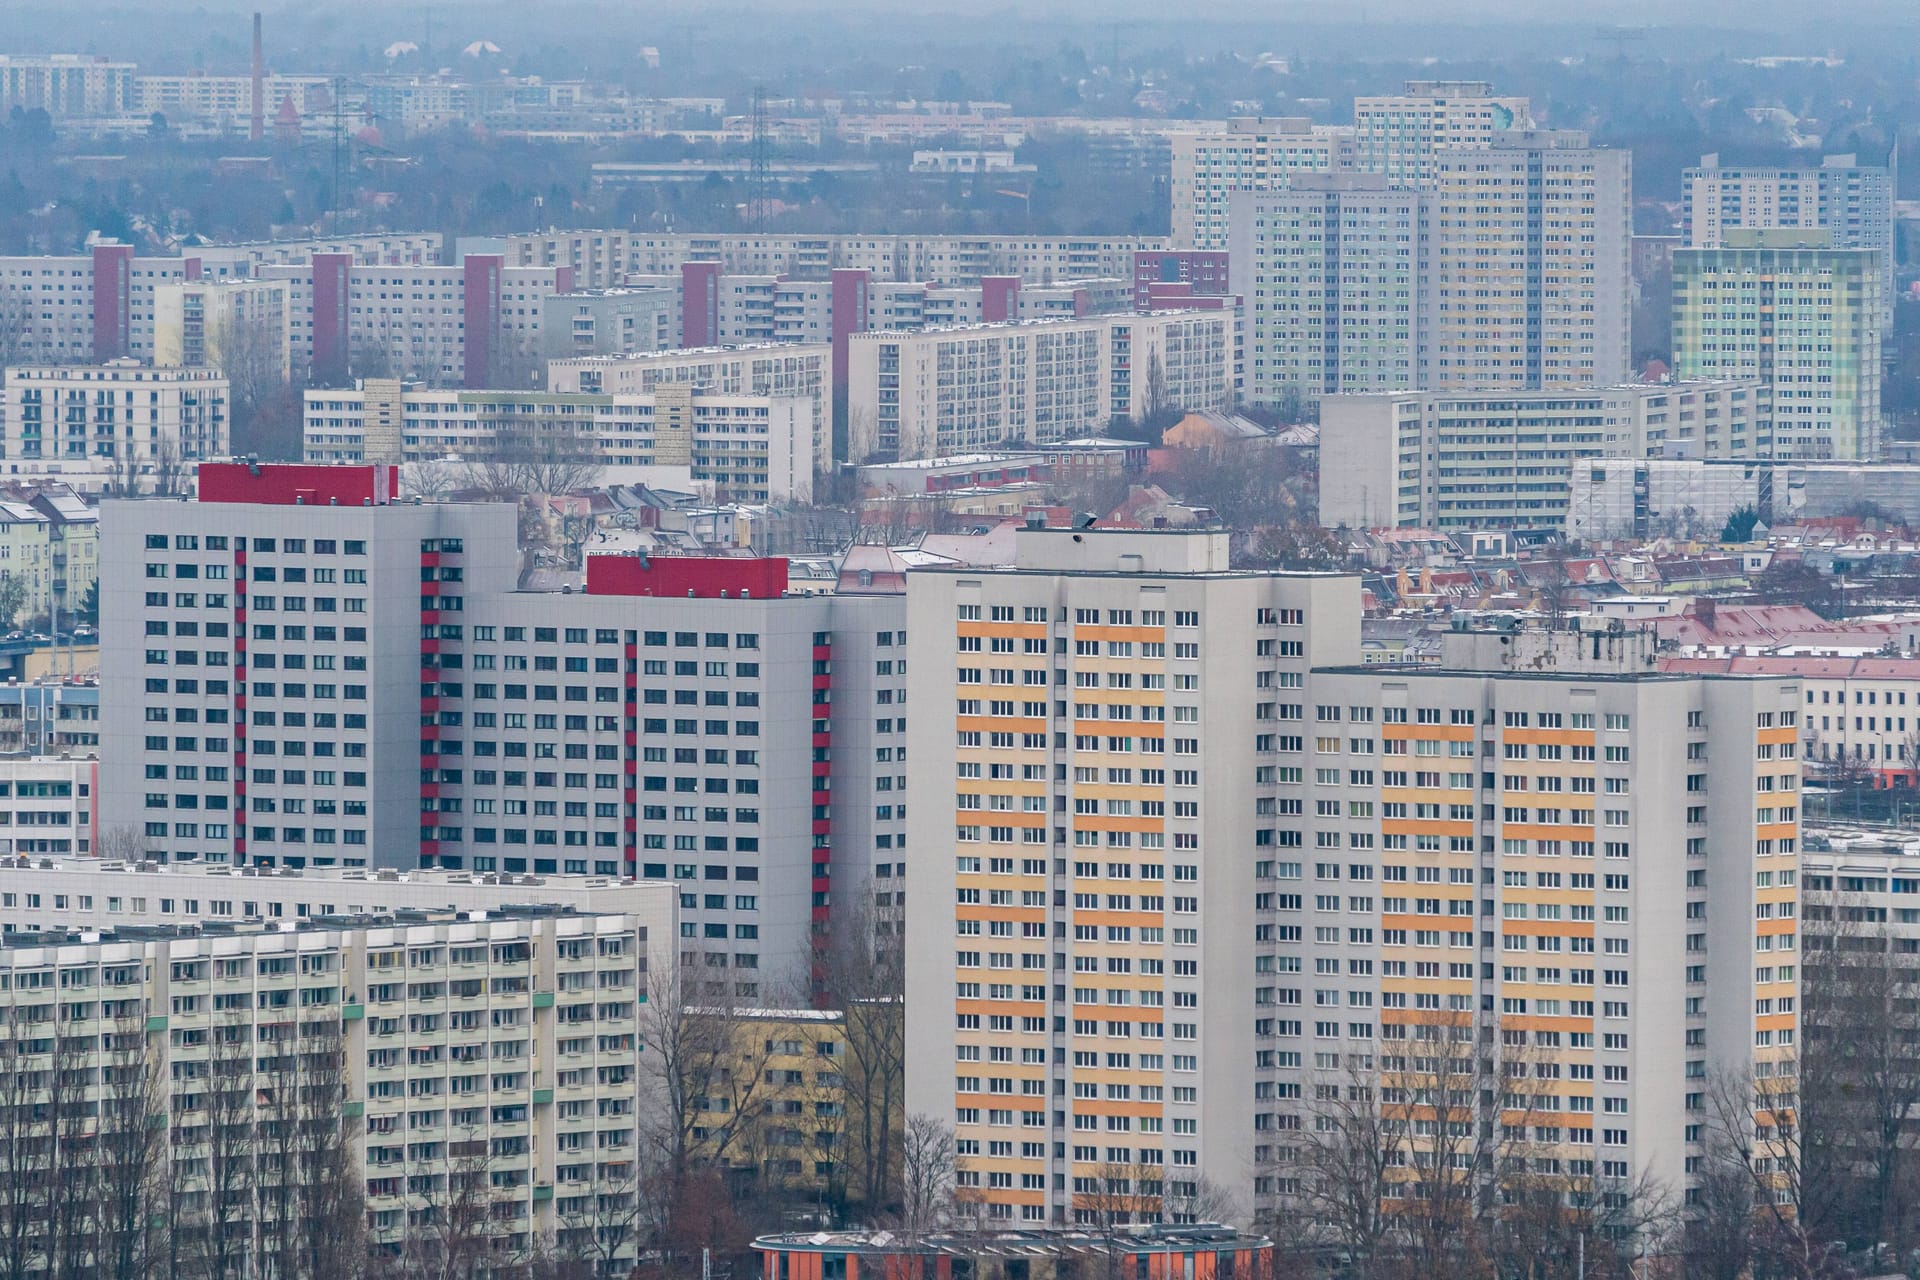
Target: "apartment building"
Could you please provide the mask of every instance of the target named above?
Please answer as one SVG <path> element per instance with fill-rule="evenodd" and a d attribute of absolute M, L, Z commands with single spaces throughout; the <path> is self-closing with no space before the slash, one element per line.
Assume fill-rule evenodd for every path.
<path fill-rule="evenodd" d="M 1231 290 L 1242 298 L 1246 323 L 1246 398 L 1256 404 L 1280 404 L 1295 396 L 1309 405 L 1326 395 L 1411 389 L 1421 386 L 1426 354 L 1421 326 L 1426 308 L 1433 201 L 1425 190 L 1392 184 L 1380 174 L 1297 175 L 1286 189 L 1235 193 L 1229 201 Z"/>
<path fill-rule="evenodd" d="M 1410 81 L 1399 94 L 1356 96 L 1353 125 L 1319 125 L 1302 118 L 1238 119 L 1208 130 L 1175 133 L 1172 138 L 1172 227 L 1174 248 L 1199 250 L 1227 248 L 1230 237 L 1230 206 L 1233 193 L 1285 190 L 1301 175 L 1358 172 L 1382 176 L 1391 186 L 1425 185 L 1439 176 L 1438 157 L 1451 150 L 1487 150 L 1510 133 L 1531 127 L 1528 103 L 1524 98 L 1496 97 L 1484 82 Z"/>
<path fill-rule="evenodd" d="M 1447 150 L 1488 148 L 1501 133 L 1531 127 L 1529 102 L 1524 98 L 1495 96 L 1490 83 L 1473 81 L 1407 81 L 1399 94 L 1355 96 L 1352 167 L 1382 175 L 1395 184 L 1424 181 L 1436 176 L 1436 155 Z"/>
<path fill-rule="evenodd" d="M 1834 248 L 1828 229 L 1762 231 L 1722 228 L 1718 247 L 1677 249 L 1674 254 L 1673 360 L 1676 377 L 1756 378 L 1762 385 L 1762 411 L 1770 423 L 1773 457 L 1794 460 L 1875 460 L 1882 449 L 1886 429 L 1881 407 L 1880 355 L 1886 335 L 1880 256 L 1878 250 Z"/>
<path fill-rule="evenodd" d="M 1172 135 L 1172 244 L 1180 250 L 1219 250 L 1228 248 L 1230 232 L 1230 199 L 1234 192 L 1283 190 L 1297 175 L 1334 173 L 1354 167 L 1354 131 L 1346 126 L 1317 125 L 1305 118 L 1261 118 L 1234 119 L 1213 130 Z"/>
<path fill-rule="evenodd" d="M 1646 1175 L 1678 1193 L 1690 1190 L 1708 1119 L 1703 1082 L 1721 1076 L 1771 1081 L 1791 1074 L 1797 1039 L 1799 683 L 1790 681 L 1675 676 L 1655 670 L 1650 636 L 1564 632 L 1450 635 L 1439 667 L 1318 669 L 1310 675 L 1301 736 L 1300 862 L 1276 862 L 1274 969 L 1286 974 L 1292 937 L 1300 942 L 1298 988 L 1275 986 L 1276 1008 L 1272 1121 L 1256 1096 L 1254 1130 L 1275 1132 L 1255 1153 L 1255 1197 L 1288 1198 L 1290 1130 L 1313 1123 L 1311 1106 L 1285 1101 L 1360 1062 L 1379 1071 L 1383 1088 L 1431 1089 L 1436 1041 L 1483 1061 L 1465 1074 L 1502 1080 L 1501 1139 L 1514 1154 L 1582 1186 L 1604 1190 Z"/>
<path fill-rule="evenodd" d="M 1516 130 L 1495 133 L 1485 149 L 1443 147 L 1433 152 L 1433 233 L 1429 291 L 1422 339 L 1431 350 L 1422 385 L 1444 389 L 1586 387 L 1618 384 L 1629 377 L 1631 158 L 1629 152 L 1595 147 L 1581 131 Z"/>
<path fill-rule="evenodd" d="M 1645 1173 L 1684 1189 L 1703 1121 L 1700 1080 L 1723 1069 L 1768 1075 L 1793 1051 L 1799 686 L 1791 682 L 1664 676 L 1640 636 L 1509 633 L 1452 637 L 1441 665 L 1388 671 L 1358 663 L 1356 579 L 1226 571 L 1224 534 L 1020 530 L 1013 567 L 909 573 L 909 626 L 923 654 L 909 688 L 917 706 L 957 692 L 955 719 L 917 714 L 911 835 L 917 847 L 955 850 L 916 869 L 907 925 L 923 941 L 953 931 L 953 959 L 932 945 L 908 953 L 908 1110 L 952 1117 L 990 1220 L 1067 1223 L 1113 1209 L 1104 1181 L 1115 1167 L 1161 1173 L 1175 1198 L 1199 1178 L 1234 1191 L 1245 1214 L 1303 1211 L 1301 1131 L 1316 1130 L 1316 1087 L 1432 1090 L 1436 1053 L 1488 1087 L 1510 1060 L 1541 1063 L 1530 1102 L 1477 1118 L 1575 1186 L 1619 1184 Z M 1012 700 L 1025 686 L 1053 688 L 1051 699 Z"/>
<path fill-rule="evenodd" d="M 14 475 L 100 472 L 119 475 L 124 483 L 177 483 L 182 465 L 229 452 L 229 380 L 218 368 L 148 367 L 128 358 L 97 365 L 30 365 L 7 368 L 0 403 L 0 456 Z"/>
<path fill-rule="evenodd" d="M 0 257 L 0 324 L 23 363 L 100 363 L 126 356 L 149 360 L 155 355 L 158 286 L 173 282 L 255 275 L 268 263 L 289 266 L 309 263 L 317 254 L 348 255 L 365 264 L 417 264 L 437 261 L 440 239 L 437 233 L 399 233 L 323 241 L 262 242 L 200 247 L 180 257 L 137 256 L 132 246 L 110 242 L 95 243 L 85 255 Z"/>
<path fill-rule="evenodd" d="M 1019 440 L 1039 445 L 1103 432 L 1114 417 L 1140 419 L 1159 408 L 1220 409 L 1232 401 L 1239 334 L 1234 314 L 1220 311 L 1190 311 L 928 330 L 916 333 L 856 334 L 848 344 L 849 457 L 864 460 L 883 455 L 902 460 L 991 451 Z"/>
<path fill-rule="evenodd" d="M 682 931 L 704 967 L 733 972 L 746 998 L 785 973 L 832 922 L 832 899 L 905 874 L 900 771 L 874 771 L 904 745 L 904 625 L 898 596 L 789 596 L 786 560 L 589 556 L 585 592 L 519 592 L 515 505 L 397 503 L 394 468 L 203 465 L 197 501 L 109 504 L 101 589 L 102 631 L 119 660 L 102 663 L 104 823 L 138 831 L 148 860 L 222 865 L 436 867 L 487 872 L 672 878 L 683 882 Z M 834 760 L 854 770 L 835 785 Z"/>
<path fill-rule="evenodd" d="M 166 75 L 142 74 L 134 76 L 131 114 L 150 116 L 159 112 L 174 126 L 196 120 L 212 122 L 234 131 L 249 127 L 254 100 L 253 81 L 251 75 Z M 333 82 L 329 75 L 272 73 L 263 76 L 261 98 L 265 114 L 270 117 L 281 102 L 291 100 L 304 116 L 331 111 Z"/>
<path fill-rule="evenodd" d="M 1133 252 L 1166 247 L 1161 238 L 1132 236 L 1003 236 L 831 234 L 795 235 L 673 233 L 591 229 L 535 232 L 496 238 L 461 239 L 462 252 L 503 253 L 509 266 L 572 268 L 579 288 L 600 288 L 626 284 L 629 276 L 677 274 L 688 263 L 716 263 L 725 274 L 783 275 L 796 279 L 827 280 L 836 269 L 866 271 L 874 280 L 909 283 L 935 281 L 948 286 L 973 286 L 990 276 L 1014 276 L 1031 285 L 1131 275 Z"/>
<path fill-rule="evenodd" d="M 67 754 L 45 756 L 8 754 L 0 757 L 0 815 L 0 857 L 58 857 L 97 854 L 99 829 L 96 817 L 98 764 L 96 755 L 75 756 Z"/>
<path fill-rule="evenodd" d="M 154 289 L 154 339 L 152 361 L 157 366 L 209 367 L 243 375 L 277 374 L 282 380 L 292 377 L 290 288 L 285 280 L 258 280 L 250 278 L 201 278 L 161 283 Z"/>
<path fill-rule="evenodd" d="M 614 355 L 664 350 L 680 345 L 677 299 L 668 290 L 645 288 L 612 288 L 553 295 L 543 299 L 542 355 L 548 358 Z"/>
<path fill-rule="evenodd" d="M 526 384 L 537 370 L 547 298 L 574 290 L 571 270 L 507 268 L 499 255 L 469 255 L 453 266 L 364 263 L 349 253 L 314 253 L 291 265 L 264 264 L 253 269 L 257 278 L 287 282 L 290 312 L 289 350 L 294 367 L 322 383 L 340 382 L 364 359 L 374 359 L 398 375 L 440 386 L 482 387 Z"/>
<path fill-rule="evenodd" d="M 0 752 L 36 755 L 98 755 L 100 744 L 99 685 L 91 677 L 84 679 L 58 678 L 0 685 Z"/>
<path fill-rule="evenodd" d="M 664 962 L 670 964 L 677 894 L 671 883 L 600 876 L 511 874 L 419 868 L 404 870 L 333 867 L 280 868 L 127 861 L 112 849 L 89 856 L 22 850 L 0 862 L 0 931 L 51 934 L 143 928 L 187 929 L 207 922 L 220 928 L 305 926 L 340 917 L 386 917 L 446 911 L 497 917 L 517 909 L 545 906 L 579 915 L 626 914 L 655 922 Z M 21 762 L 72 768 L 77 799 L 90 760 L 41 759 Z"/>
<path fill-rule="evenodd" d="M 515 455 L 542 456 L 542 437 L 551 436 L 554 456 L 597 459 L 612 477 L 654 467 L 686 469 L 686 480 L 743 503 L 808 501 L 816 472 L 828 463 L 813 453 L 812 403 L 800 397 L 714 394 L 691 384 L 662 385 L 643 395 L 594 395 L 523 391 L 452 391 L 405 386 L 390 380 L 366 380 L 358 387 L 305 392 L 305 460 L 310 463 L 423 462 L 447 458 L 475 460 Z"/>
<path fill-rule="evenodd" d="M 1328 396 L 1321 401 L 1322 482 L 1319 517 L 1328 527 L 1462 529 L 1499 527 L 1557 529 L 1571 516 L 1576 464 L 1604 458 L 1637 459 L 1665 457 L 1760 458 L 1767 453 L 1759 383 L 1732 379 L 1555 391 L 1405 392 Z"/>
<path fill-rule="evenodd" d="M 55 121 L 127 114 L 133 105 L 135 63 L 82 54 L 12 55 L 0 55 L 0 112 L 45 110 Z"/>
<path fill-rule="evenodd" d="M 1661 658 L 1661 669 L 1686 674 L 1720 674 L 1797 680 L 1804 689 L 1802 755 L 1811 764 L 1852 772 L 1879 787 L 1920 787 L 1920 658 L 1799 653 Z"/>
<path fill-rule="evenodd" d="M 1834 248 L 1875 250 L 1881 260 L 1882 300 L 1891 308 L 1894 279 L 1893 184 L 1889 167 L 1860 164 L 1854 154 L 1825 156 L 1818 167 L 1724 166 L 1717 154 L 1708 154 L 1684 173 L 1682 192 L 1686 246 L 1693 248 L 1720 248 L 1729 229 L 1824 229 L 1830 232 Z"/>
<path fill-rule="evenodd" d="M 923 853 L 908 902 L 907 1012 L 909 1112 L 952 1118 L 970 1193 L 978 1191 L 990 1223 L 1071 1223 L 1092 1211 L 1094 1181 L 1114 1166 L 1163 1169 L 1172 1198 L 1192 1197 L 1200 1181 L 1247 1191 L 1258 1136 L 1247 1120 L 1255 1083 L 1252 860 L 1275 856 L 1269 812 L 1277 794 L 1274 760 L 1277 699 L 1301 698 L 1311 667 L 1358 656 L 1358 579 L 1229 570 L 1225 532 L 1019 529 L 1011 567 L 915 571 L 908 575 L 908 628 L 919 654 L 907 686 L 913 706 L 910 842 Z"/>
<path fill-rule="evenodd" d="M 1084 278 L 1052 284 L 1028 284 L 1016 276 L 990 276 L 970 286 L 881 280 L 865 269 L 836 269 L 828 280 L 792 279 L 781 275 L 729 273 L 713 262 L 692 262 L 670 275 L 629 275 L 630 286 L 673 292 L 679 303 L 681 345 L 692 346 L 833 341 L 839 352 L 848 334 L 873 330 L 909 330 L 946 325 L 1080 316 L 1130 310 L 1131 277 Z"/>
<path fill-rule="evenodd" d="M 832 408 L 836 365 L 834 348 L 825 342 L 690 348 L 624 355 L 551 359 L 547 365 L 548 391 L 561 394 L 645 395 L 664 387 L 685 386 L 714 395 L 799 398 L 810 403 L 813 458 L 824 460 L 844 456 L 834 446 Z"/>
<path fill-rule="evenodd" d="M 538 907 L 495 913 L 424 912 L 262 928 L 139 929 L 93 935 L 11 933 L 0 940 L 0 1005 L 10 1026 L 47 1028 L 46 1036 L 11 1040 L 7 1053 L 40 1104 L 29 1123 L 54 1127 L 83 1106 L 102 1140 L 121 1136 L 114 1126 L 163 1118 L 168 1130 L 154 1157 L 166 1200 L 150 1206 L 183 1243 L 204 1235 L 250 1269 L 273 1270 L 286 1238 L 280 1213 L 325 1199 L 319 1182 L 330 1175 L 362 1182 L 372 1246 L 395 1253 L 429 1244 L 454 1204 L 478 1203 L 472 1224 L 487 1248 L 522 1254 L 551 1240 L 588 1248 L 598 1227 L 630 1217 L 638 1190 L 641 1011 L 672 935 L 672 905 L 662 885 L 648 913 L 576 914 Z M 336 1130 L 345 1136 L 345 1167 L 333 1165 L 307 1145 Z M 71 1068 L 53 1047 L 54 992 L 58 991 L 62 1053 L 86 1055 Z M 127 1103 L 133 1081 L 158 1091 L 159 1106 Z M 637 1238 L 617 1242 L 615 1262 L 631 1261 Z M 232 1178 L 218 1167 L 237 1159 L 248 1172 Z"/>

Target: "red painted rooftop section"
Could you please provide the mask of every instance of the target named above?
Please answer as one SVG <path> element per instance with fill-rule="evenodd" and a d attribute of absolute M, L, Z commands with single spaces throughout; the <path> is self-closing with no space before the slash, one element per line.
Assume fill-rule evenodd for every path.
<path fill-rule="evenodd" d="M 386 505 L 399 499 L 399 468 L 381 464 L 361 465 L 326 465 L 227 463 L 201 463 L 198 469 L 198 500 L 203 503 L 233 503 L 259 505 Z"/>
<path fill-rule="evenodd" d="M 787 590 L 789 578 L 788 560 L 783 557 L 677 557 L 617 555 L 599 555 L 586 558 L 586 588 L 589 595 L 715 598 L 777 598 Z"/>

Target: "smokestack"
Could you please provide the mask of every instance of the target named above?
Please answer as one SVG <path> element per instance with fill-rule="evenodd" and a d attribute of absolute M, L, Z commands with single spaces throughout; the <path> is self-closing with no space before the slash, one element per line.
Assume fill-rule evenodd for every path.
<path fill-rule="evenodd" d="M 256 10 L 253 15 L 252 42 L 252 92 L 250 137 L 253 142 L 261 142 L 264 136 L 264 65 L 262 35 L 262 14 Z"/>

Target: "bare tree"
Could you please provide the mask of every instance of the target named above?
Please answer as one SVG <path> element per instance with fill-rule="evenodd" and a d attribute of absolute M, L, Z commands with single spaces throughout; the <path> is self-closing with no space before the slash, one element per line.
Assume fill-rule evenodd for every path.
<path fill-rule="evenodd" d="M 468 463 L 464 486 L 498 499 L 531 495 L 563 495 L 593 488 L 605 470 L 600 440 L 589 430 L 570 422 L 555 422 L 514 414 L 500 420 L 487 447 Z"/>
<path fill-rule="evenodd" d="M 497 1262 L 491 1228 L 490 1163 L 483 1138 L 448 1143 L 445 1171 L 429 1175 L 430 1189 L 409 1194 L 408 1230 L 401 1257 L 400 1272 L 408 1280 L 490 1280 Z"/>
<path fill-rule="evenodd" d="M 909 1244 L 918 1243 L 949 1225 L 954 1212 L 959 1165 L 952 1127 L 936 1117 L 917 1113 L 906 1118 L 901 1144 L 901 1176 L 898 1214 L 894 1220 L 900 1233 Z"/>
<path fill-rule="evenodd" d="M 33 1005 L 14 1004 L 0 1013 L 0 1280 L 22 1280 L 41 1271 L 42 1234 L 38 1221 L 52 1149 L 40 1128 L 38 1082 L 47 1065 L 37 1049 L 48 1029 L 40 1024 Z"/>
<path fill-rule="evenodd" d="M 853 896 L 835 923 L 836 932 L 813 958 L 818 977 L 810 985 L 812 998 L 843 1011 L 843 1062 L 846 1156 L 858 1162 L 857 1184 L 848 1191 L 870 1213 L 894 1203 L 898 1183 L 899 1133 L 904 1117 L 905 1030 L 904 1025 L 904 907 L 890 891 L 883 906 L 871 892 Z"/>
<path fill-rule="evenodd" d="M 160 1171 L 164 1153 L 164 1101 L 156 1061 L 146 1052 L 145 1001 L 129 994 L 141 990 L 138 964 L 103 967 L 103 1017 L 109 1002 L 113 1004 L 109 1045 L 101 1071 L 99 1112 L 97 1242 L 98 1273 L 107 1280 L 136 1280 L 160 1270 L 154 1221 L 159 1211 Z M 121 988 L 121 998 L 112 998 L 114 988 Z"/>
<path fill-rule="evenodd" d="M 1904 1257 L 1914 1236 L 1916 1157 L 1908 1125 L 1920 1104 L 1920 972 L 1905 961 L 1888 929 L 1885 907 L 1840 895 L 1810 894 L 1802 909 L 1809 922 L 1801 966 L 1802 1052 L 1798 1060 L 1800 1207 L 1810 1229 L 1825 1238 L 1843 1238 L 1861 1246 L 1887 1244 L 1895 1257 Z"/>
<path fill-rule="evenodd" d="M 303 455 L 301 399 L 289 376 L 288 342 L 284 327 L 263 317 L 222 322 L 209 344 L 210 354 L 229 381 L 229 450 L 236 454 L 248 454 L 275 461 L 298 461 Z"/>
<path fill-rule="evenodd" d="M 723 1174 L 760 1118 L 760 1100 L 766 1088 L 765 1067 L 773 1051 L 751 1009 L 737 1003 L 731 985 L 719 979 L 702 983 L 696 995 L 684 955 L 660 990 L 650 990 L 648 1002 L 641 1007 L 643 1154 L 653 1175 L 653 1191 L 665 1236 L 683 1248 L 730 1224 L 721 1210 L 727 1195 Z"/>
<path fill-rule="evenodd" d="M 96 857 L 105 860 L 115 860 L 133 863 L 144 859 L 147 853 L 146 838 L 136 824 L 124 823 L 103 827 L 93 842 L 93 852 Z"/>
<path fill-rule="evenodd" d="M 163 438 L 154 445 L 152 452 L 152 473 L 151 492 L 158 497 L 180 496 L 185 490 L 185 482 L 189 469 L 183 460 L 178 442 L 170 438 Z"/>
<path fill-rule="evenodd" d="M 1773 1076 L 1762 1077 L 1746 1072 L 1722 1072 L 1708 1079 L 1704 1101 L 1709 1144 L 1726 1177 L 1743 1168 L 1748 1180 L 1748 1202 L 1753 1222 L 1751 1267 L 1755 1273 L 1791 1280 L 1814 1280 L 1840 1274 L 1840 1253 L 1814 1229 L 1802 1207 L 1807 1172 L 1797 1119 L 1797 1074 Z"/>

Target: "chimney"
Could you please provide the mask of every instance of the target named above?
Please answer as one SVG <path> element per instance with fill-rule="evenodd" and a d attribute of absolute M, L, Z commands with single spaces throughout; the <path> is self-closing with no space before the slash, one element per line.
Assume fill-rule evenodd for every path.
<path fill-rule="evenodd" d="M 253 14 L 252 37 L 252 91 L 250 131 L 250 140 L 256 143 L 262 141 L 264 136 L 264 66 L 262 36 L 262 14 L 257 11 Z"/>

